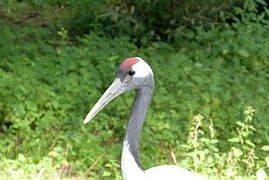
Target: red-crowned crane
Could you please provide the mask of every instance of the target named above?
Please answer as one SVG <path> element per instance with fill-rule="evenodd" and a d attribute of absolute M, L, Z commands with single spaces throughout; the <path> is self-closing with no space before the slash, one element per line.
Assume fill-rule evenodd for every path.
<path fill-rule="evenodd" d="M 121 161 L 121 165 L 122 175 L 124 180 L 205 180 L 204 178 L 189 171 L 182 169 L 175 165 L 166 165 L 154 167 L 147 170 L 141 169 L 139 154 L 139 140 L 141 131 L 148 106 L 149 106 L 154 89 L 154 80 L 153 73 L 149 65 L 142 59 L 138 57 L 128 58 L 121 63 L 116 74 L 116 78 L 114 81 L 90 111 L 84 120 L 84 124 L 88 123 L 101 109 L 118 96 L 129 90 L 136 89 L 136 94 L 132 109 L 126 130 L 123 146 Z"/>

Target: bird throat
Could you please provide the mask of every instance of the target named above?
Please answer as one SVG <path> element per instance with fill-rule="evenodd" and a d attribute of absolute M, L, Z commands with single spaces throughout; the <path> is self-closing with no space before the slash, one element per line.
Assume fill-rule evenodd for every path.
<path fill-rule="evenodd" d="M 134 174 L 134 170 L 138 172 L 136 173 L 143 172 L 142 168 L 141 168 L 139 152 L 139 142 L 141 131 L 144 121 L 148 106 L 149 106 L 153 92 L 154 87 L 153 85 L 151 86 L 146 86 L 141 88 L 136 91 L 135 99 L 133 103 L 132 109 L 128 123 L 124 140 L 121 164 L 122 167 L 123 177 L 127 176 L 129 174 Z"/>

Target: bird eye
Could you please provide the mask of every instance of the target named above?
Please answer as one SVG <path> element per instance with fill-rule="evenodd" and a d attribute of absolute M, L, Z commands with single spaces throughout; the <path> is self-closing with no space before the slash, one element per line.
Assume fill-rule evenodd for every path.
<path fill-rule="evenodd" d="M 135 71 L 131 70 L 128 72 L 128 75 L 133 76 L 135 73 Z"/>

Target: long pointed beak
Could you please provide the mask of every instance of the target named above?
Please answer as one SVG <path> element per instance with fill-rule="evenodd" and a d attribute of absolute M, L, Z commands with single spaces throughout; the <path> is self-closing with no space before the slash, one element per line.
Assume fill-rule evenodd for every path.
<path fill-rule="evenodd" d="M 122 94 L 124 91 L 124 87 L 123 89 L 122 83 L 121 83 L 119 78 L 116 78 L 114 81 L 101 97 L 94 106 L 91 110 L 87 115 L 83 122 L 85 124 L 89 122 L 90 120 L 94 118 L 96 114 L 100 111 L 110 102 L 118 96 Z"/>

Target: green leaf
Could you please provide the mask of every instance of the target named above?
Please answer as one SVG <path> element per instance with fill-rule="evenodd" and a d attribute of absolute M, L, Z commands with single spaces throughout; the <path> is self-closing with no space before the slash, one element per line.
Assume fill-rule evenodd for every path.
<path fill-rule="evenodd" d="M 247 144 L 254 148 L 255 146 L 255 144 L 251 142 L 251 141 L 247 139 L 246 142 Z"/>
<path fill-rule="evenodd" d="M 263 5 L 267 6 L 267 3 L 263 0 L 254 0 L 257 2 Z"/>
<path fill-rule="evenodd" d="M 243 57 L 248 58 L 250 56 L 249 52 L 243 49 L 239 49 L 241 50 L 238 50 L 238 54 Z"/>
<path fill-rule="evenodd" d="M 240 142 L 240 140 L 237 136 L 236 138 L 232 138 L 227 141 L 232 142 L 236 142 L 236 143 Z"/>
<path fill-rule="evenodd" d="M 103 177 L 106 177 L 111 176 L 111 172 L 108 171 L 104 171 L 103 173 Z"/>
<path fill-rule="evenodd" d="M 246 124 L 240 121 L 237 121 L 236 124 L 241 127 L 244 127 L 245 125 Z"/>
<path fill-rule="evenodd" d="M 261 147 L 261 150 L 265 151 L 269 151 L 269 145 L 264 145 L 266 146 Z"/>

